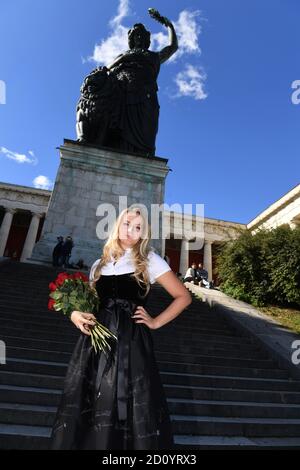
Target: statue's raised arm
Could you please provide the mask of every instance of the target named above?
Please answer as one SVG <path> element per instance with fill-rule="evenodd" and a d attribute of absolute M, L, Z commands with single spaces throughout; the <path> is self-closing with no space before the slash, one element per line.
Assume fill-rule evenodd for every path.
<path fill-rule="evenodd" d="M 148 11 L 150 16 L 154 19 L 168 28 L 168 29 L 170 44 L 162 49 L 159 53 L 160 63 L 162 63 L 166 61 L 177 51 L 178 47 L 178 42 L 177 37 L 174 26 L 173 25 L 170 20 L 166 17 L 161 16 L 159 12 L 153 8 L 149 8 Z"/>

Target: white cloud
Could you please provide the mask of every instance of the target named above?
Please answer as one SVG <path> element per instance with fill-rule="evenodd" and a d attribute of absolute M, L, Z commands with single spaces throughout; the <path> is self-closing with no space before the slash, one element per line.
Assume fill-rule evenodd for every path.
<path fill-rule="evenodd" d="M 179 13 L 178 21 L 173 22 L 178 39 L 178 43 L 179 47 L 177 52 L 168 61 L 173 61 L 186 54 L 201 54 L 201 50 L 199 44 L 199 39 L 202 29 L 197 19 L 202 13 L 198 10 L 194 11 L 184 10 Z M 152 46 L 155 50 L 159 50 L 169 44 L 168 33 L 166 29 L 164 32 L 155 33 L 151 35 Z"/>
<path fill-rule="evenodd" d="M 29 156 L 12 151 L 4 147 L 0 147 L 0 153 L 1 153 L 6 157 L 17 162 L 18 163 L 27 163 L 35 165 L 38 163 L 38 160 L 34 154 L 35 153 L 31 150 L 28 151 Z"/>
<path fill-rule="evenodd" d="M 108 66 L 121 52 L 128 49 L 128 28 L 122 25 L 121 23 L 124 18 L 129 15 L 129 0 L 120 0 L 117 15 L 110 20 L 110 26 L 113 30 L 112 34 L 106 39 L 102 40 L 100 44 L 96 44 L 94 48 L 93 55 L 88 59 L 95 62 L 100 65 L 104 65 Z"/>
<path fill-rule="evenodd" d="M 190 64 L 186 64 L 185 69 L 177 74 L 174 80 L 175 80 L 178 89 L 178 93 L 174 97 L 189 96 L 197 100 L 201 100 L 206 99 L 208 95 L 204 92 L 204 82 L 206 79 L 206 75 L 204 71 L 201 67 L 196 67 Z"/>
<path fill-rule="evenodd" d="M 48 189 L 52 189 L 53 185 L 53 183 L 48 177 L 43 175 L 40 175 L 35 178 L 34 177 L 33 184 L 35 188 L 50 190 Z"/>
<path fill-rule="evenodd" d="M 129 15 L 129 0 L 120 0 L 118 8 L 118 14 L 110 20 L 110 23 L 111 27 L 114 27 L 119 25 L 123 19 L 125 17 Z"/>
<path fill-rule="evenodd" d="M 99 44 L 95 45 L 93 55 L 88 59 L 94 61 L 98 64 L 107 66 L 111 64 L 116 57 L 123 51 L 128 49 L 128 35 L 127 33 L 128 29 L 122 25 L 118 25 L 111 36 L 104 40 Z"/>
<path fill-rule="evenodd" d="M 201 27 L 197 21 L 196 18 L 200 16 L 201 14 L 200 10 L 194 11 L 183 10 L 179 15 L 179 19 L 175 24 L 175 28 L 177 32 L 179 39 L 179 48 L 178 52 L 180 56 L 181 55 L 187 53 L 202 53 L 199 45 L 199 36 L 201 32 Z"/>
<path fill-rule="evenodd" d="M 169 37 L 167 31 L 163 31 L 165 32 L 152 33 L 151 36 L 151 49 L 157 51 L 158 51 L 165 47 L 169 45 Z"/>
<path fill-rule="evenodd" d="M 6 83 L 2 80 L 0 80 L 0 104 L 1 104 L 5 105 L 6 103 Z"/>

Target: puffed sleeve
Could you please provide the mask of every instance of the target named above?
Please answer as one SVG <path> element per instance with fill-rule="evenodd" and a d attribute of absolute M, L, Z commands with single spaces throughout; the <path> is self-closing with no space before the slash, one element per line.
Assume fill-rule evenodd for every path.
<path fill-rule="evenodd" d="M 89 282 L 92 282 L 94 279 L 94 274 L 97 266 L 100 260 L 101 259 L 97 259 L 93 264 L 91 267 L 89 275 Z"/>
<path fill-rule="evenodd" d="M 151 284 L 155 283 L 156 279 L 163 274 L 169 271 L 171 271 L 171 268 L 165 260 L 159 255 L 153 251 L 150 251 L 148 258 L 149 260 L 148 269 L 150 281 Z"/>

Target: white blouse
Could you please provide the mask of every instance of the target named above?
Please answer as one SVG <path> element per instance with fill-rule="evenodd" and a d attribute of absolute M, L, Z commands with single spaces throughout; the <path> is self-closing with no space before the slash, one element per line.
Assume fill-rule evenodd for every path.
<path fill-rule="evenodd" d="M 105 265 L 101 270 L 101 274 L 106 275 L 118 275 L 135 272 L 135 267 L 132 258 L 132 248 L 127 248 L 124 253 L 121 257 L 116 263 L 112 257 L 110 262 Z M 155 283 L 156 279 L 163 274 L 171 270 L 171 269 L 167 262 L 159 255 L 153 251 L 150 251 L 148 255 L 148 271 L 151 284 Z M 90 282 L 93 281 L 95 269 L 100 260 L 101 259 L 97 259 L 93 264 L 90 270 L 89 278 Z"/>

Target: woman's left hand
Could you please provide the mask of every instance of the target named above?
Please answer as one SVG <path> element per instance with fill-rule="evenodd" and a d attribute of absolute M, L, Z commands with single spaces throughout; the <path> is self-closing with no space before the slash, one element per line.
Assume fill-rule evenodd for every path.
<path fill-rule="evenodd" d="M 156 318 L 151 317 L 145 309 L 141 306 L 137 306 L 136 310 L 133 316 L 132 317 L 135 321 L 135 323 L 143 323 L 151 329 L 157 329 L 157 325 L 155 319 Z"/>

